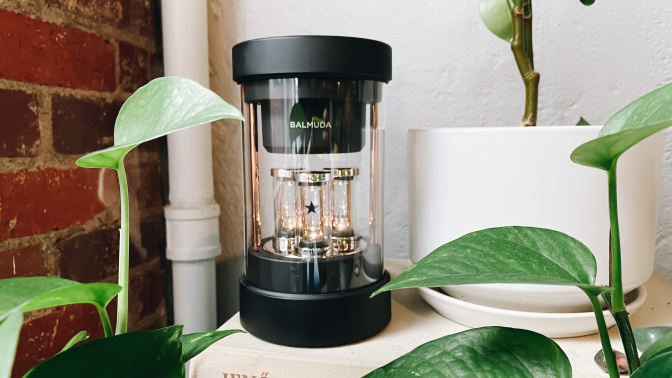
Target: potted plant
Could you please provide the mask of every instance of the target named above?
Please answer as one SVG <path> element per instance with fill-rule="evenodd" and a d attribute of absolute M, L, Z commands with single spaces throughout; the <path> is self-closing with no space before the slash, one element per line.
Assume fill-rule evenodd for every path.
<path fill-rule="evenodd" d="M 672 125 L 672 84 L 668 84 L 638 99 L 618 112 L 608 120 L 597 138 L 581 145 L 572 152 L 571 160 L 578 164 L 599 169 L 607 173 L 608 202 L 611 246 L 609 256 L 609 285 L 596 285 L 597 264 L 594 255 L 583 243 L 561 232 L 543 228 L 512 226 L 492 228 L 470 233 L 441 246 L 386 285 L 379 292 L 404 288 L 489 283 L 516 283 L 576 286 L 587 295 L 594 312 L 610 377 L 618 377 L 619 373 L 598 296 L 602 296 L 616 321 L 627 356 L 627 369 L 633 378 L 670 376 L 672 372 L 672 334 L 668 328 L 653 327 L 632 331 L 624 301 L 623 272 L 630 268 L 622 260 L 620 217 L 617 194 L 617 170 L 619 158 L 628 150 L 646 138 Z M 497 327 L 486 327 L 466 331 L 430 342 L 368 375 L 372 377 L 393 376 L 419 376 L 431 372 L 446 376 L 470 375 L 521 376 L 542 376 L 569 377 L 572 373 L 571 366 L 564 352 L 551 340 L 539 334 L 525 330 Z M 637 346 L 643 354 L 638 355 Z"/>
<path fill-rule="evenodd" d="M 76 161 L 81 167 L 114 169 L 118 175 L 121 198 L 121 215 L 119 271 L 119 284 L 97 283 L 81 284 L 74 281 L 53 277 L 12 278 L 0 280 L 0 378 L 10 377 L 16 347 L 25 312 L 51 307 L 87 302 L 97 308 L 106 337 L 78 346 L 74 346 L 87 338 L 86 332 L 80 332 L 63 347 L 63 351 L 38 365 L 28 373 L 27 377 L 82 376 L 113 377 L 138 376 L 184 377 L 185 362 L 199 353 L 212 343 L 239 330 L 205 332 L 183 335 L 181 324 L 161 329 L 127 333 L 129 277 L 129 214 L 128 189 L 123 160 L 127 153 L 140 144 L 167 134 L 223 118 L 243 119 L 238 109 L 228 104 L 213 92 L 188 79 L 176 77 L 162 77 L 154 80 L 136 91 L 123 105 L 116 120 L 114 134 L 114 146 L 88 154 Z M 105 308 L 114 297 L 118 297 L 116 331 L 112 331 L 112 325 Z"/>
<path fill-rule="evenodd" d="M 488 127 L 413 129 L 408 132 L 409 243 L 411 260 L 416 262 L 447 240 L 452 240 L 472 230 L 512 224 L 550 228 L 569 234 L 586 244 L 595 255 L 599 263 L 597 283 L 607 283 L 608 230 L 609 222 L 606 213 L 606 186 L 600 172 L 586 171 L 571 163 L 568 157 L 574 147 L 596 137 L 601 129 L 597 126 L 552 126 L 548 127 Z M 623 241 L 624 263 L 633 268 L 623 274 L 626 290 L 632 290 L 644 283 L 652 274 L 656 224 L 656 205 L 660 158 L 662 154 L 662 138 L 653 137 L 629 152 L 621 167 L 620 208 L 631 215 L 621 226 L 626 236 Z M 525 87 L 525 108 L 521 126 L 536 126 L 539 75 L 534 69 L 534 56 L 532 46 L 532 2 L 527 0 L 480 0 L 480 14 L 485 24 L 495 35 L 509 42 Z M 502 308 L 544 312 L 590 311 L 590 304 L 579 290 L 572 288 L 542 288 L 535 286 L 488 285 L 484 286 L 447 287 L 446 291 L 452 296 L 466 301 Z M 551 294 L 554 299 L 550 301 L 538 301 L 539 297 Z"/>

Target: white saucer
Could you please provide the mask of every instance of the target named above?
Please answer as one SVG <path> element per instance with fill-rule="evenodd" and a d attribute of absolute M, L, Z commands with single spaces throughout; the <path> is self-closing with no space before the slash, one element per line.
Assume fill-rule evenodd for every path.
<path fill-rule="evenodd" d="M 418 288 L 421 297 L 439 313 L 449 319 L 470 327 L 495 326 L 502 326 L 525 329 L 537 332 L 552 338 L 576 337 L 597 333 L 597 325 L 593 312 L 555 313 L 527 312 L 501 309 L 475 304 L 457 299 L 445 294 L 437 289 L 431 288 Z M 644 302 L 647 296 L 647 292 L 644 286 L 640 286 L 626 296 L 631 300 L 625 305 L 630 314 L 634 313 Z M 615 322 L 609 311 L 605 310 L 604 314 L 606 323 L 608 327 L 614 326 Z"/>

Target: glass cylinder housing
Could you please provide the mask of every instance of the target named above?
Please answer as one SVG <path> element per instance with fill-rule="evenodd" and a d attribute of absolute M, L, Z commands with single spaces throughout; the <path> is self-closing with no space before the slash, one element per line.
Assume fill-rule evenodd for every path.
<path fill-rule="evenodd" d="M 383 276 L 382 217 L 383 129 L 378 117 L 383 83 L 371 80 L 296 78 L 280 78 L 243 83 L 244 114 L 247 120 L 245 134 L 248 157 L 246 175 L 250 209 L 247 226 L 246 278 L 252 283 L 268 290 L 292 293 L 325 293 L 346 290 L 373 283 Z"/>
<path fill-rule="evenodd" d="M 255 81 L 243 84 L 244 113 L 247 120 L 245 134 L 248 157 L 246 175 L 250 209 L 247 226 L 246 278 L 252 283 L 269 290 L 293 293 L 329 293 L 363 286 L 381 279 L 383 272 L 382 220 L 382 147 L 383 129 L 378 117 L 383 83 L 371 80 L 296 78 L 282 78 Z"/>
<path fill-rule="evenodd" d="M 298 36 L 261 39 L 244 42 L 234 47 L 234 77 L 241 85 L 242 108 L 245 119 L 243 136 L 245 199 L 245 272 L 241 294 L 241 318 L 245 318 L 245 299 L 261 290 L 267 297 L 279 292 L 278 300 L 289 298 L 280 294 L 319 294 L 352 293 L 354 289 L 371 290 L 381 285 L 386 274 L 383 267 L 383 147 L 384 131 L 382 115 L 383 86 L 391 77 L 391 48 L 380 42 L 356 38 L 319 36 Z M 369 293 L 359 290 L 356 294 L 367 300 Z M 311 342 L 302 342 L 295 345 L 305 345 Z"/>

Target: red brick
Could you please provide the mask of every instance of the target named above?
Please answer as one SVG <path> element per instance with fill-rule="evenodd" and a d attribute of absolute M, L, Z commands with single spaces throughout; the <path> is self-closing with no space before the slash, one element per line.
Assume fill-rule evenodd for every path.
<path fill-rule="evenodd" d="M 140 252 L 131 254 L 131 259 L 134 259 L 133 255 L 137 255 L 138 262 L 132 265 L 138 265 L 143 262 L 152 260 L 157 257 L 159 257 L 166 247 L 166 234 L 165 219 L 162 214 L 142 221 L 140 226 L 142 238 Z M 134 252 L 132 248 L 130 252 Z"/>
<path fill-rule="evenodd" d="M 39 171 L 0 173 L 0 201 L 2 205 L 0 212 L 0 241 L 10 238 L 21 237 L 43 233 L 52 230 L 64 229 L 74 225 L 82 224 L 104 210 L 104 206 L 99 200 L 97 192 L 98 188 L 99 170 L 93 169 L 78 168 L 70 170 L 47 169 Z"/>
<path fill-rule="evenodd" d="M 131 201 L 137 200 L 137 205 L 139 209 L 149 209 L 163 206 L 162 190 L 162 178 L 160 169 L 160 165 L 157 161 L 150 163 L 143 163 L 142 165 L 128 168 L 128 173 L 129 193 L 131 197 Z"/>
<path fill-rule="evenodd" d="M 119 24 L 122 20 L 123 14 L 123 6 L 122 1 L 98 0 L 46 0 L 45 3 L 49 6 L 54 6 L 74 15 L 108 23 L 115 25 Z"/>
<path fill-rule="evenodd" d="M 114 47 L 103 39 L 95 35 L 78 30 L 39 20 L 0 9 L 0 58 L 0 77 L 15 80 L 47 85 L 103 91 L 113 91 L 116 87 Z"/>
<path fill-rule="evenodd" d="M 28 247 L 10 250 L 4 252 L 0 252 L 0 279 L 16 277 L 43 276 L 47 275 L 47 271 L 44 260 L 41 247 L 37 245 L 33 245 Z"/>
<path fill-rule="evenodd" d="M 68 238 L 58 242 L 55 246 L 60 254 L 59 262 L 61 277 L 81 282 L 95 282 L 103 280 L 118 273 L 119 243 L 119 229 L 100 229 Z M 131 232 L 131 239 L 129 245 L 129 266 L 134 267 L 158 257 L 161 251 L 165 246 L 165 225 L 162 215 L 140 223 L 138 232 Z M 132 222 L 131 227 L 136 223 Z"/>
<path fill-rule="evenodd" d="M 52 115 L 53 145 L 56 152 L 67 154 L 83 154 L 112 146 L 115 120 L 122 103 L 108 103 L 101 100 L 79 99 L 72 96 L 63 96 L 55 95 L 52 100 Z"/>
<path fill-rule="evenodd" d="M 45 0 L 46 6 L 56 7 L 66 12 L 78 17 L 82 17 L 106 23 L 121 28 L 137 31 L 143 35 L 148 36 L 153 34 L 154 26 L 154 11 L 156 0 Z"/>
<path fill-rule="evenodd" d="M 20 91 L 0 89 L 0 157 L 28 157 L 37 156 L 40 142 L 40 137 L 39 124 L 37 112 L 37 105 L 35 95 Z"/>
<path fill-rule="evenodd" d="M 42 317 L 24 323 L 20 334 L 16 357 L 11 377 L 20 377 L 40 362 L 58 353 L 73 336 L 82 330 L 87 331 L 90 340 L 104 336 L 103 330 L 98 313 L 94 306 L 89 304 L 80 304 L 62 307 Z M 114 313 L 110 306 L 108 306 L 108 313 L 112 318 Z"/>
<path fill-rule="evenodd" d="M 149 36 L 153 34 L 154 28 L 154 11 L 156 0 L 121 0 L 123 8 L 122 19 L 119 25 L 121 27 L 139 31 L 142 35 Z"/>
<path fill-rule="evenodd" d="M 152 315 L 160 310 L 165 314 L 165 301 L 163 296 L 161 276 L 157 266 L 154 270 L 148 271 L 130 278 L 129 291 L 129 329 L 137 331 L 140 327 L 139 323 L 146 317 Z"/>
<path fill-rule="evenodd" d="M 153 140 L 146 142 L 142 144 L 138 147 L 139 151 L 140 151 L 146 154 L 155 154 L 157 155 L 161 153 L 161 139 L 166 137 L 162 137 L 162 138 L 153 139 Z"/>
<path fill-rule="evenodd" d="M 131 92 L 136 90 L 140 87 L 145 84 L 151 79 L 152 65 L 152 58 L 150 52 L 125 42 L 119 42 L 120 74 L 120 85 L 121 89 Z"/>
<path fill-rule="evenodd" d="M 85 283 L 96 282 L 118 273 L 118 255 L 119 231 L 114 229 L 103 229 L 75 236 L 56 243 L 56 247 L 60 254 L 59 266 L 60 266 L 61 277 Z"/>

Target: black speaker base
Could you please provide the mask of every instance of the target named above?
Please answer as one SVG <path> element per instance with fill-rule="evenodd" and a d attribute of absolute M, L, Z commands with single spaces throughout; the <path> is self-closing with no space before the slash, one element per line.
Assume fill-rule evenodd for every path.
<path fill-rule="evenodd" d="M 384 292 L 370 299 L 370 295 L 390 280 L 389 272 L 385 272 L 382 278 L 371 285 L 347 291 L 323 294 L 294 294 L 274 292 L 258 288 L 250 284 L 243 278 L 240 282 L 240 320 L 243 327 L 251 334 L 263 340 L 276 344 L 300 347 L 326 347 L 347 344 L 368 338 L 380 332 L 391 320 L 391 301 L 390 292 Z"/>

